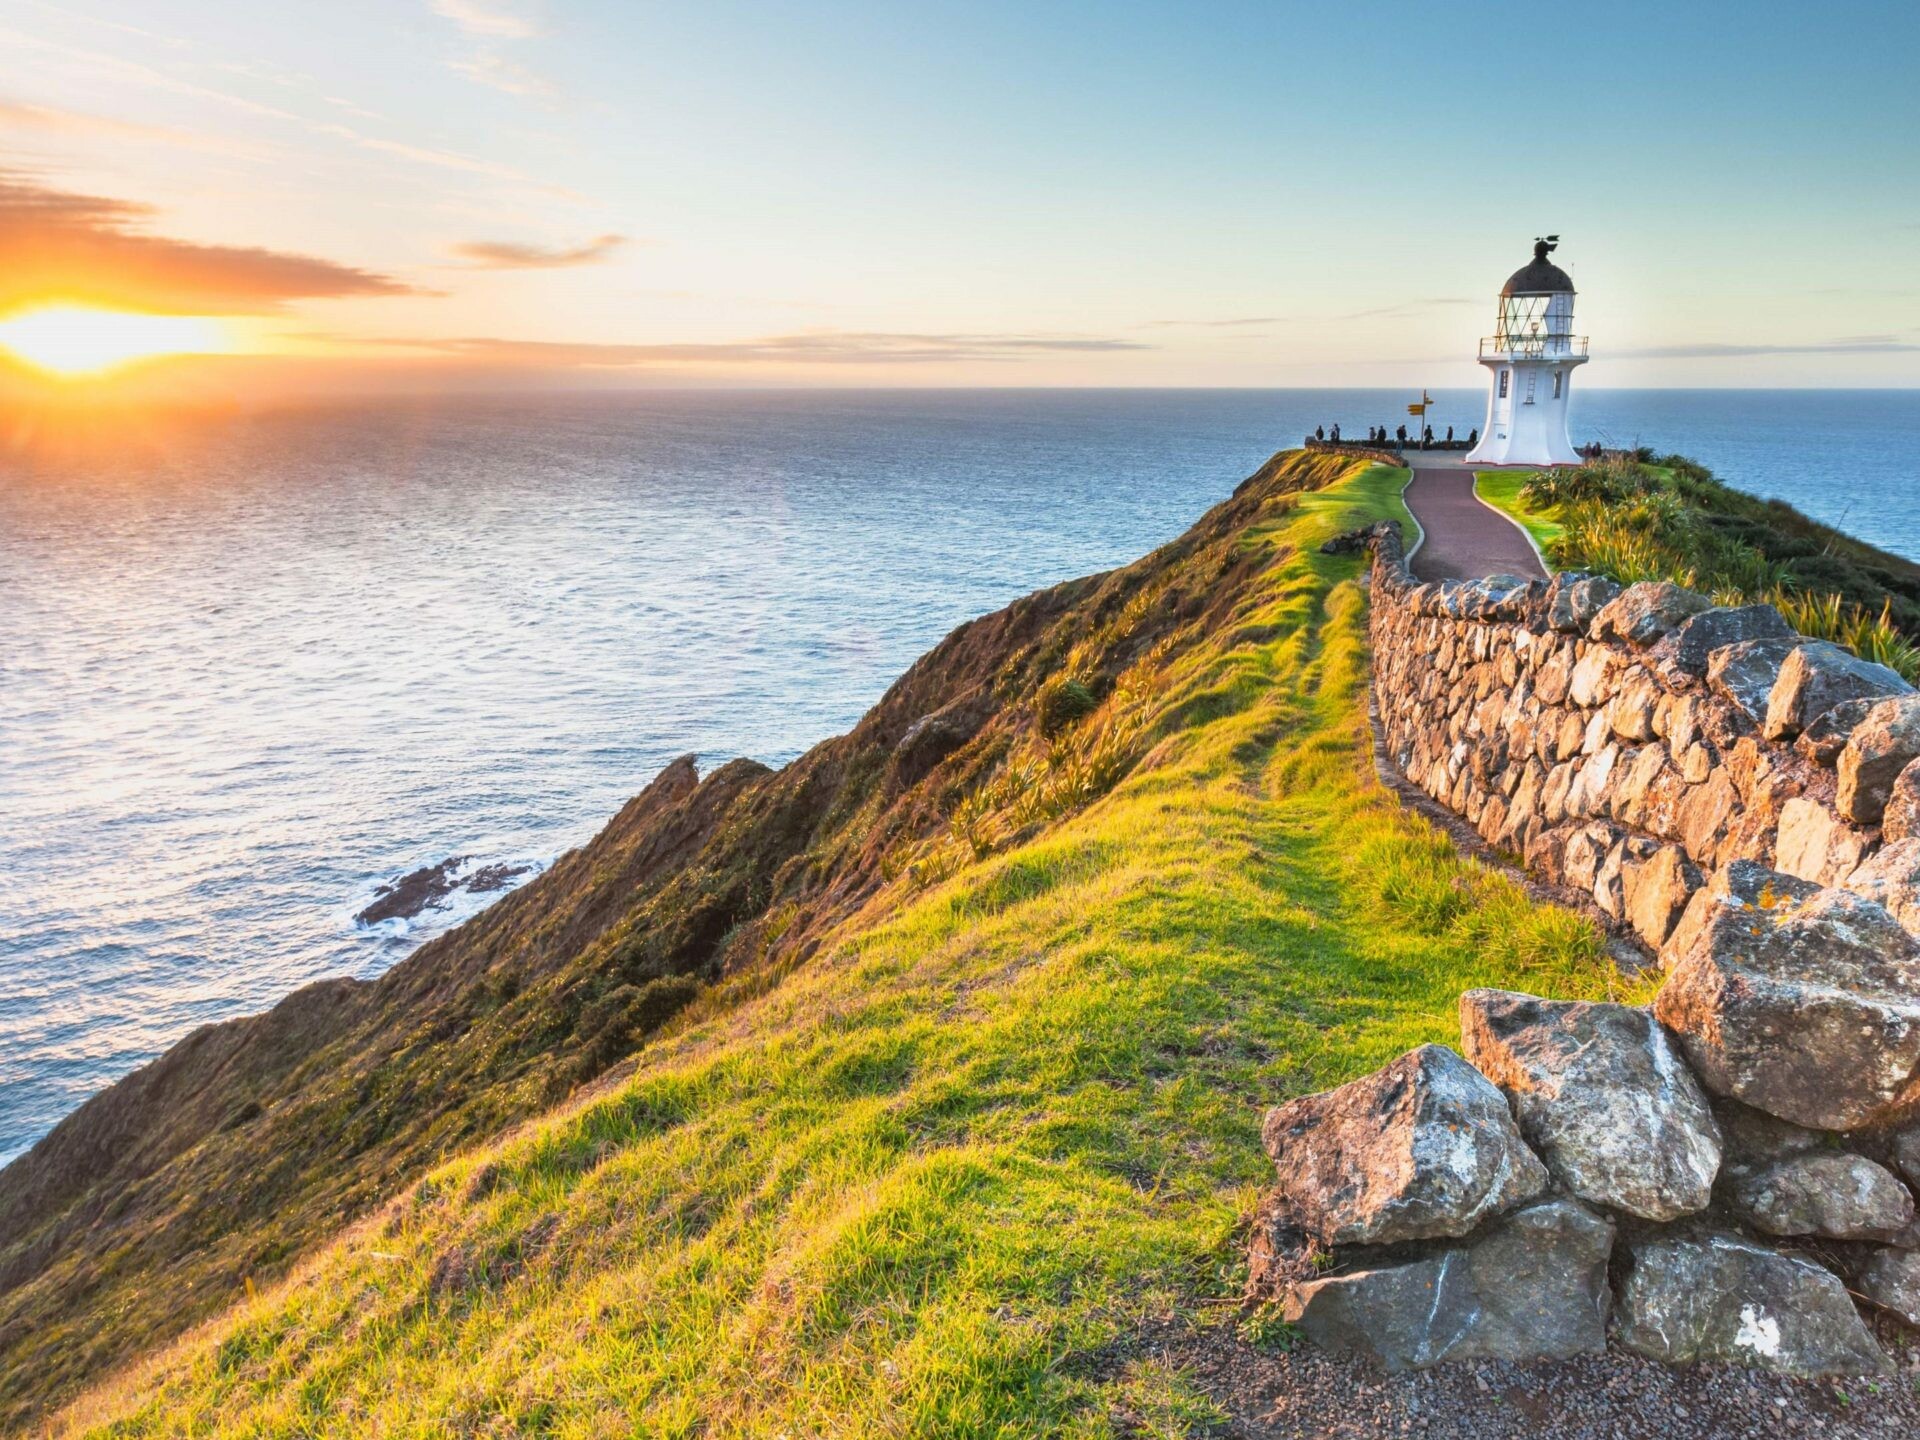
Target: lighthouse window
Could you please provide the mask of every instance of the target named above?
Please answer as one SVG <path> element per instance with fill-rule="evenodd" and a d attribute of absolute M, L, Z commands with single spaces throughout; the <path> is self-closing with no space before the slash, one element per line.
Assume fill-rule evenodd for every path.
<path fill-rule="evenodd" d="M 1554 372 L 1553 398 L 1557 399 L 1561 397 L 1563 384 L 1563 372 Z"/>
<path fill-rule="evenodd" d="M 1510 371 L 1503 369 L 1499 372 L 1498 381 L 1498 398 L 1507 398 L 1509 391 L 1509 383 Z"/>

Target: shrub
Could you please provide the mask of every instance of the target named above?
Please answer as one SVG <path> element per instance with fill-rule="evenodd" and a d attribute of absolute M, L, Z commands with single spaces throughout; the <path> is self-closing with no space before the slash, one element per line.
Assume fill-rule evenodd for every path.
<path fill-rule="evenodd" d="M 1035 701 L 1036 721 L 1041 734 L 1049 739 L 1054 738 L 1092 713 L 1099 703 L 1091 688 L 1084 681 L 1072 676 L 1059 676 L 1048 681 L 1040 688 Z"/>

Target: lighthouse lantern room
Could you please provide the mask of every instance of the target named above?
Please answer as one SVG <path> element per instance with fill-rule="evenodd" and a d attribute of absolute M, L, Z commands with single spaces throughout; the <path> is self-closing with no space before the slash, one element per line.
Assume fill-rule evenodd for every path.
<path fill-rule="evenodd" d="M 1494 335 L 1480 340 L 1479 362 L 1489 370 L 1488 415 L 1479 445 L 1467 456 L 1469 463 L 1496 465 L 1568 465 L 1580 463 L 1569 436 L 1568 405 L 1573 369 L 1587 360 L 1587 338 L 1572 334 L 1574 287 L 1568 275 L 1547 258 L 1559 243 L 1556 235 L 1535 241 L 1533 260 L 1509 278 L 1500 295 Z"/>

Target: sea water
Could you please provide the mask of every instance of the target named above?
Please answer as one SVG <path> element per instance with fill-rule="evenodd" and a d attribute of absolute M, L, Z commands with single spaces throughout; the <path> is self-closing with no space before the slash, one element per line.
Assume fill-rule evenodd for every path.
<path fill-rule="evenodd" d="M 371 976 L 493 897 L 465 895 L 410 922 L 354 923 L 379 883 L 453 855 L 536 868 L 589 835 L 673 756 L 696 751 L 704 769 L 741 753 L 776 765 L 851 725 L 903 668 L 955 625 L 1039 586 L 1126 562 L 1179 533 L 1276 449 L 1337 420 L 1349 436 L 1406 418 L 1400 392 L 662 392 L 373 403 L 177 421 L 101 449 L 0 451 L 0 1160 L 20 1151 L 87 1096 L 202 1024 L 253 1011 L 324 975 Z M 1777 495 L 1883 546 L 1920 559 L 1920 392 L 1587 392 L 1576 398 L 1575 436 L 1688 452 L 1756 494 Z M 1433 418 L 1463 434 L 1481 418 L 1478 395 L 1443 392 Z"/>

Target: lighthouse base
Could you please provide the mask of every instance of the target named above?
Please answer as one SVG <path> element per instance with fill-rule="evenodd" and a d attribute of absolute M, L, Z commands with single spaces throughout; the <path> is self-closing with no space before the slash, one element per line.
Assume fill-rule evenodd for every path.
<path fill-rule="evenodd" d="M 1570 466 L 1582 463 L 1569 438 L 1568 413 L 1571 373 L 1579 357 L 1552 360 L 1486 359 L 1482 362 L 1491 371 L 1487 420 L 1478 444 L 1466 457 L 1469 464 L 1496 466 Z"/>

